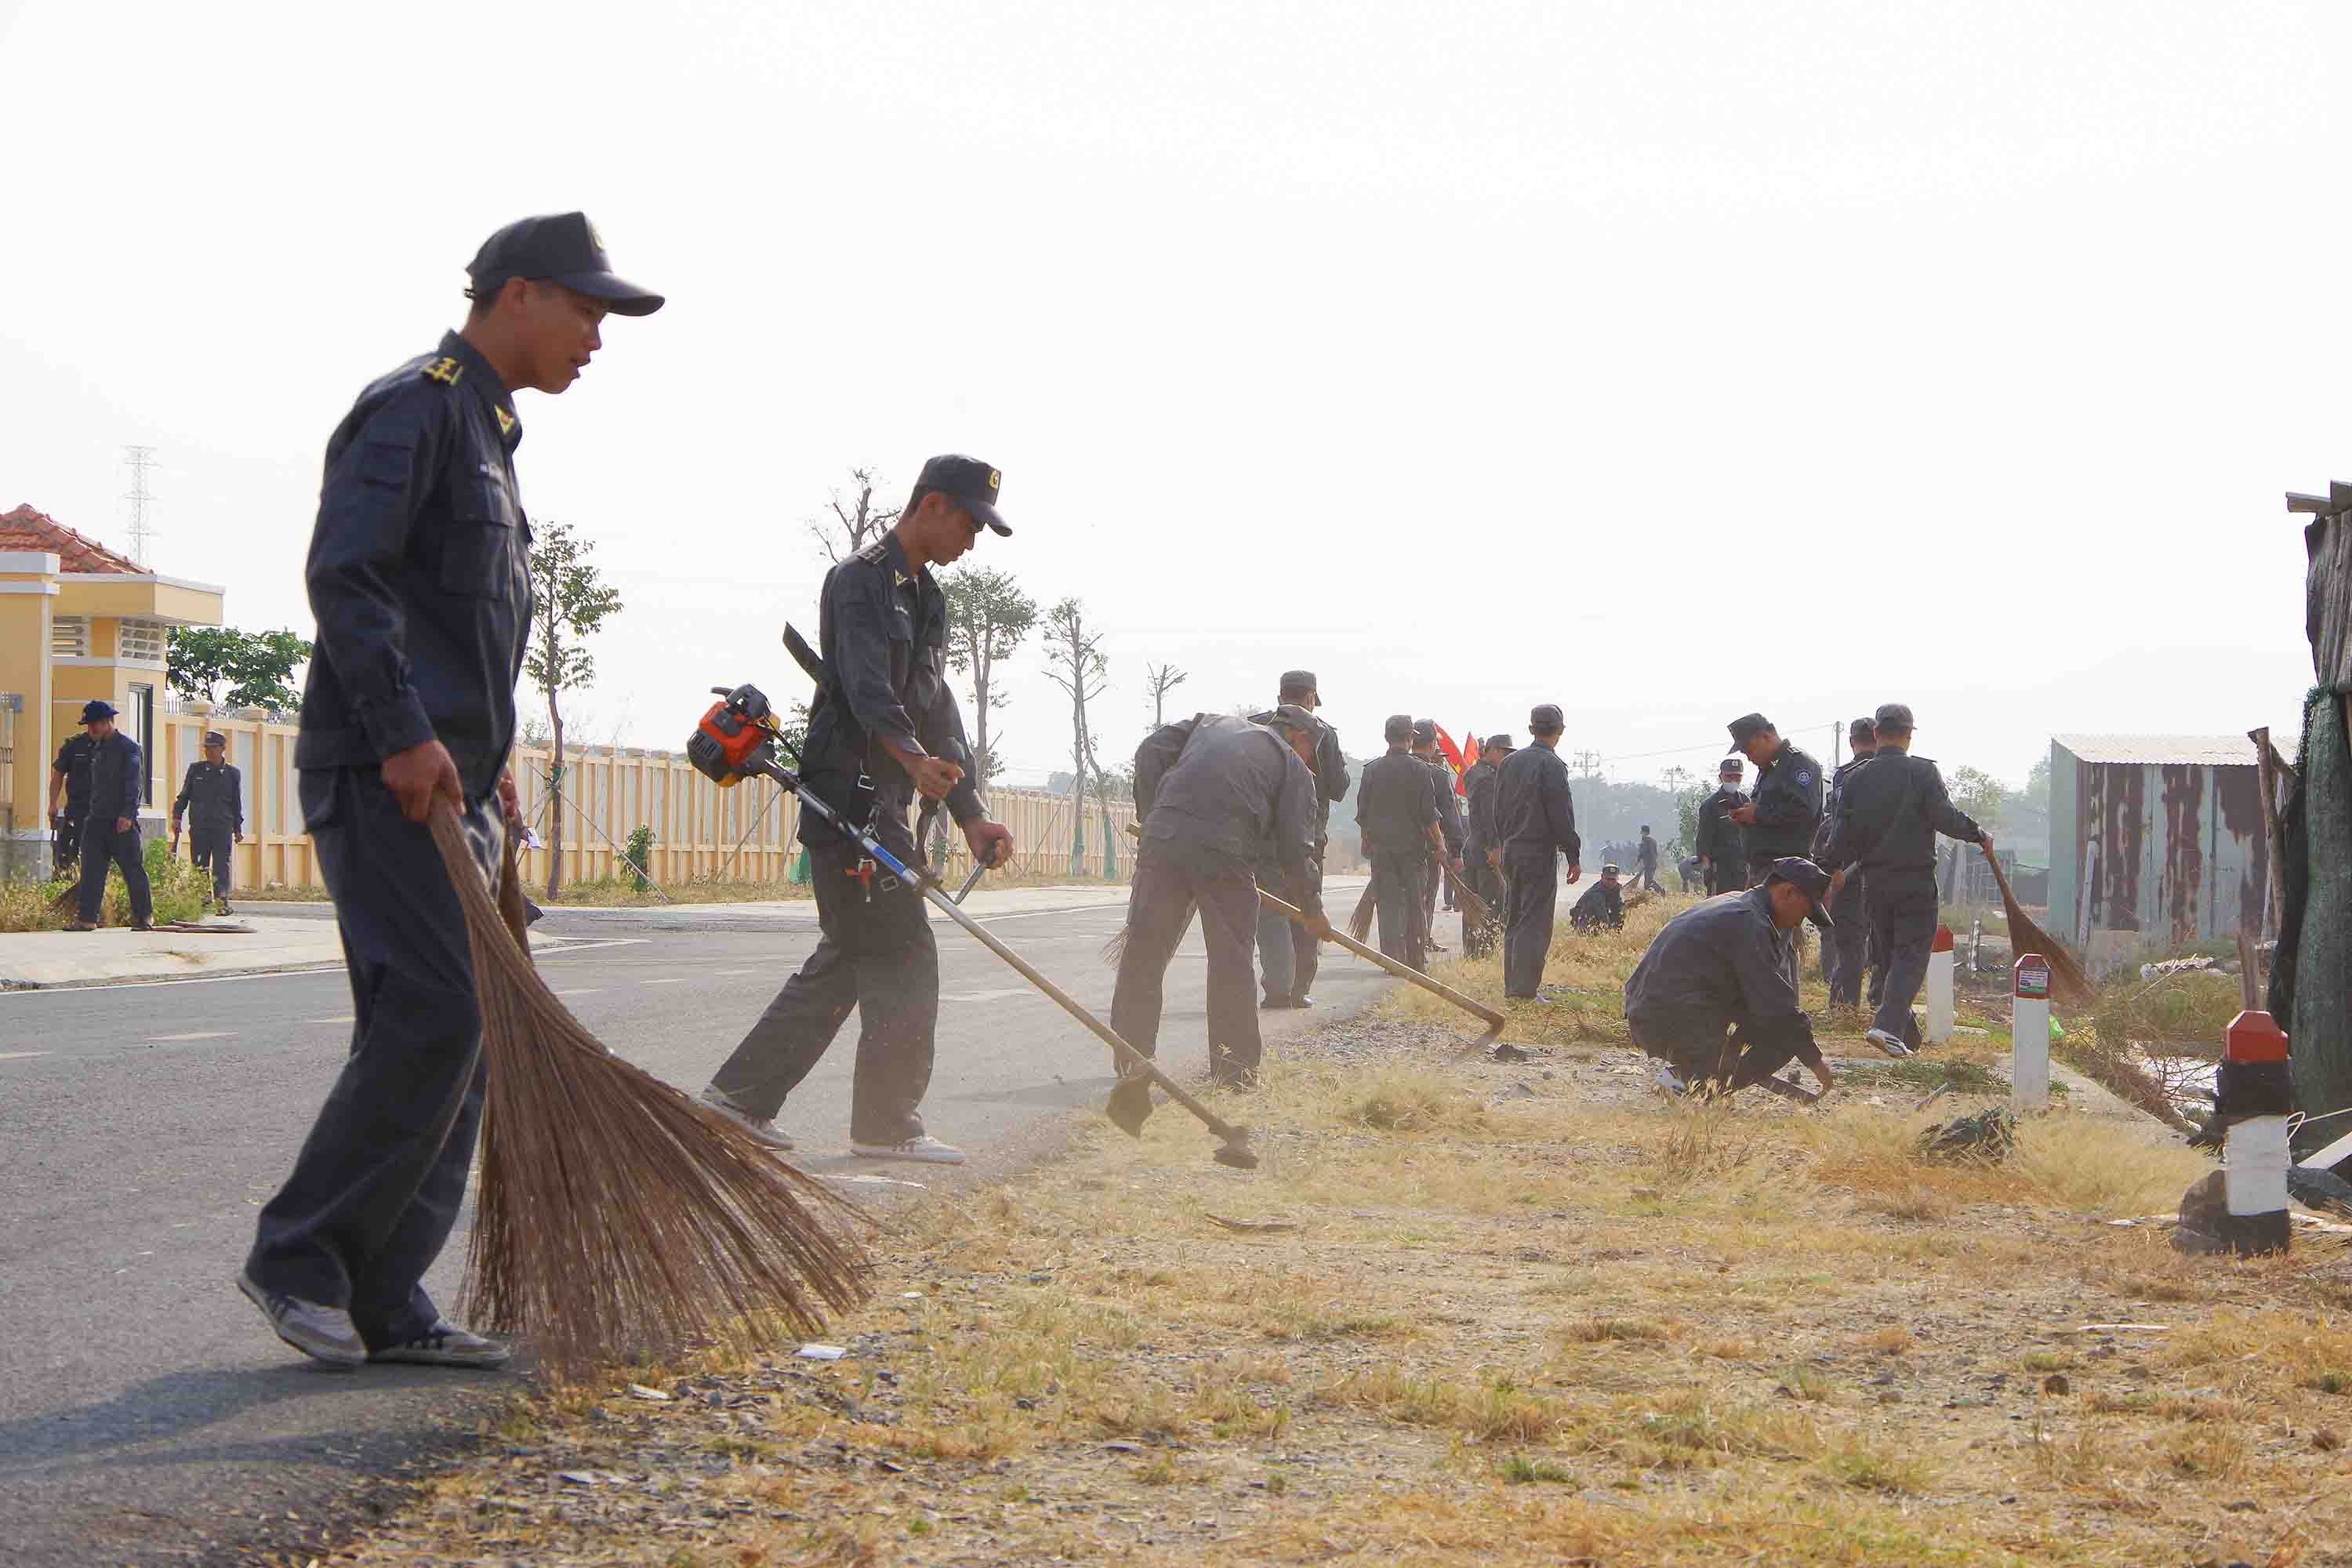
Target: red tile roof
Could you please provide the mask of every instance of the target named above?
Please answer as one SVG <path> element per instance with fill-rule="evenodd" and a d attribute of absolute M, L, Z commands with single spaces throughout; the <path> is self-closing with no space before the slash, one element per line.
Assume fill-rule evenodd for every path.
<path fill-rule="evenodd" d="M 11 511 L 0 513 L 0 550 L 50 552 L 60 556 L 60 571 L 67 573 L 103 573 L 145 574 L 144 567 L 35 510 L 28 504 L 22 504 Z"/>

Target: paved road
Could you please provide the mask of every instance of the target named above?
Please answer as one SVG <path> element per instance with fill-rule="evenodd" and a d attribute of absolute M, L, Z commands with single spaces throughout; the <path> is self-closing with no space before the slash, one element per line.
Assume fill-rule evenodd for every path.
<path fill-rule="evenodd" d="M 249 1242 L 255 1212 L 279 1183 L 348 1044 L 351 1002 L 341 974 L 318 973 L 0 994 L 0 1542 L 11 1565 L 221 1561 L 253 1544 L 322 1543 L 394 1468 L 469 1434 L 478 1414 L 516 1384 L 510 1377 L 383 1367 L 344 1375 L 318 1372 L 278 1345 L 229 1282 Z M 816 1071 L 782 1120 L 813 1170 L 880 1171 L 940 1186 L 1000 1177 L 1050 1144 L 1060 1115 L 1100 1101 L 1109 1084 L 1105 1048 L 977 943 L 942 927 L 942 1049 L 926 1112 L 934 1131 L 973 1153 L 961 1172 L 855 1162 L 845 1152 L 851 1031 Z M 541 927 L 581 942 L 541 960 L 550 981 L 606 1043 L 681 1088 L 698 1089 L 814 942 L 808 910 L 556 913 Z M 991 927 L 1089 1005 L 1108 1009 L 1112 977 L 1096 954 L 1122 918 L 1115 907 L 992 916 Z M 1162 1056 L 1181 1075 L 1203 1070 L 1202 955 L 1197 932 L 1172 965 Z M 1360 1002 L 1385 980 L 1367 964 L 1334 954 L 1317 990 L 1327 1009 Z M 429 1285 L 446 1306 L 453 1300 L 465 1245 L 462 1229 Z M 1307 1015 L 1283 1014 L 1270 1033 L 1303 1026 Z"/>

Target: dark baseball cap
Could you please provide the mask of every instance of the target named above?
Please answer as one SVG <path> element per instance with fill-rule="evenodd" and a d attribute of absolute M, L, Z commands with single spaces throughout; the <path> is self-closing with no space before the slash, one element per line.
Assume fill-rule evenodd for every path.
<path fill-rule="evenodd" d="M 550 280 L 604 301 L 614 313 L 630 316 L 650 315 L 663 305 L 666 297 L 620 278 L 613 272 L 598 231 L 583 212 L 526 217 L 502 227 L 486 240 L 468 267 L 469 298 L 487 301 L 509 279 Z"/>
<path fill-rule="evenodd" d="M 226 745 L 226 737 L 225 733 L 216 730 L 206 731 L 204 737 L 204 745 Z"/>
<path fill-rule="evenodd" d="M 117 717 L 118 710 L 102 699 L 94 699 L 87 701 L 82 710 L 80 721 L 83 725 Z"/>
<path fill-rule="evenodd" d="M 1385 719 L 1383 729 L 1384 740 L 1391 743 L 1411 741 L 1413 729 L 1413 721 L 1411 714 L 1396 714 Z"/>
<path fill-rule="evenodd" d="M 993 506 L 1001 488 L 1001 472 L 985 462 L 971 457 L 952 454 L 930 458 L 922 468 L 908 506 L 910 511 L 926 492 L 937 492 L 950 499 L 975 519 L 1003 537 L 1013 533 Z"/>
<path fill-rule="evenodd" d="M 1875 712 L 1875 727 L 1908 732 L 1915 728 L 1914 713 L 1908 706 L 1901 703 L 1887 703 L 1880 706 Z"/>
<path fill-rule="evenodd" d="M 1776 860 L 1770 868 L 1767 881 L 1783 881 L 1797 887 L 1811 900 L 1814 912 L 1820 924 L 1826 930 L 1832 923 L 1823 903 L 1832 888 L 1832 875 L 1811 860 L 1801 857 L 1787 857 Z"/>
<path fill-rule="evenodd" d="M 1718 767 L 1718 777 L 1744 778 L 1745 759 L 1738 755 L 1731 755 L 1723 759 Z"/>
<path fill-rule="evenodd" d="M 1508 752 L 1516 749 L 1512 737 L 1507 733 L 1496 733 L 1486 738 L 1482 743 L 1481 751 L 1500 751 Z"/>
<path fill-rule="evenodd" d="M 1531 731 L 1545 733 L 1556 732 L 1565 729 L 1562 710 L 1557 704 L 1538 704 L 1531 709 L 1528 723 Z"/>
<path fill-rule="evenodd" d="M 1319 698 L 1318 683 L 1314 672 L 1303 669 L 1283 671 L 1278 683 L 1278 695 L 1284 698 L 1301 695 Z"/>
<path fill-rule="evenodd" d="M 1857 718 L 1850 721 L 1849 731 L 1850 740 L 1859 741 L 1874 737 L 1875 724 L 1872 719 Z"/>
<path fill-rule="evenodd" d="M 1414 721 L 1412 726 L 1412 737 L 1415 744 L 1435 744 L 1437 728 L 1433 719 L 1423 718 Z"/>
<path fill-rule="evenodd" d="M 1751 712 L 1729 722 L 1727 727 L 1735 746 L 1744 746 L 1745 742 L 1755 734 L 1773 728 L 1771 721 L 1759 712 Z"/>

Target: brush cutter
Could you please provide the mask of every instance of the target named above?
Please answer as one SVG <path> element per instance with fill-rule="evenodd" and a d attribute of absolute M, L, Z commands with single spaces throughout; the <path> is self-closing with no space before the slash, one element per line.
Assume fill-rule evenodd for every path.
<path fill-rule="evenodd" d="M 1334 928 L 1326 932 L 1326 938 L 1349 952 L 1475 1016 L 1487 1025 L 1486 1032 L 1465 1049 L 1463 1057 L 1484 1050 L 1498 1039 L 1507 1021 L 1504 1015 L 1490 1008 Z M 1261 888 L 1258 896 L 1263 905 L 1304 926 L 1307 922 L 1302 911 Z"/>
<path fill-rule="evenodd" d="M 1221 1140 L 1213 1157 L 1219 1163 L 1247 1171 L 1259 1163 L 1246 1131 L 1225 1122 L 1160 1069 L 1156 1064 L 965 912 L 959 902 L 979 872 L 952 898 L 936 875 L 908 866 L 863 827 L 856 826 L 806 786 L 795 771 L 776 760 L 779 750 L 791 757 L 767 699 L 752 686 L 711 689 L 722 700 L 708 711 L 688 743 L 688 756 L 700 772 L 725 786 L 751 776 L 768 777 L 797 796 L 803 808 L 854 842 L 888 874 L 915 889 L 1112 1048 L 1123 1079 L 1106 1112 L 1121 1130 L 1138 1138 L 1151 1106 L 1147 1085 L 1157 1084 Z"/>

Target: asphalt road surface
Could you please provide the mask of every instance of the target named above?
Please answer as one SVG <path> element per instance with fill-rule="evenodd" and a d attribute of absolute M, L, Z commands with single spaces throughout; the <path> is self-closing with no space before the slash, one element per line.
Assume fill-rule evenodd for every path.
<path fill-rule="evenodd" d="M 16 1565 L 226 1562 L 254 1547 L 325 1546 L 371 1507 L 383 1478 L 471 1435 L 478 1417 L 519 1385 L 515 1376 L 380 1366 L 344 1375 L 318 1370 L 278 1342 L 231 1283 L 249 1244 L 256 1212 L 280 1183 L 348 1046 L 352 1005 L 341 973 L 315 973 L 0 994 L 0 1559 Z M 940 1187 L 1000 1177 L 1055 1145 L 1057 1122 L 1070 1110 L 1100 1105 L 1110 1083 L 1107 1049 L 976 942 L 940 924 L 943 998 L 938 1067 L 925 1110 L 932 1131 L 972 1154 L 961 1170 L 856 1161 L 845 1150 L 855 1018 L 780 1120 L 811 1170 L 888 1175 Z M 605 1043 L 677 1086 L 696 1091 L 815 942 L 813 909 L 746 915 L 710 906 L 696 911 L 556 912 L 541 928 L 580 942 L 541 958 L 551 984 Z M 1112 979 L 1097 952 L 1123 918 L 1116 907 L 991 916 L 990 928 L 1088 1005 L 1108 1012 Z M 1204 1071 L 1202 956 L 1197 929 L 1171 966 L 1160 1058 L 1181 1079 Z M 1325 1011 L 1358 1004 L 1386 980 L 1370 965 L 1328 948 L 1316 995 Z M 453 1310 L 467 1236 L 462 1225 L 427 1285 Z M 1314 1015 L 1267 1015 L 1272 1040 Z"/>

